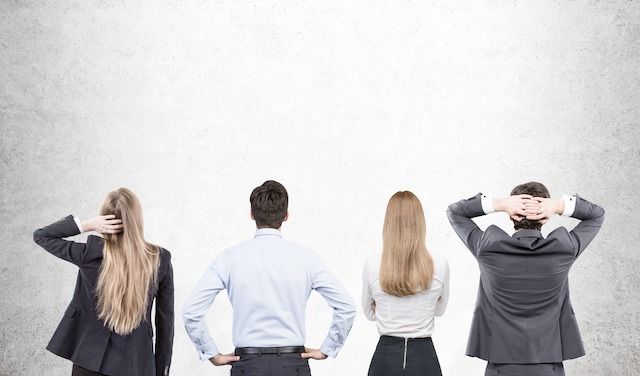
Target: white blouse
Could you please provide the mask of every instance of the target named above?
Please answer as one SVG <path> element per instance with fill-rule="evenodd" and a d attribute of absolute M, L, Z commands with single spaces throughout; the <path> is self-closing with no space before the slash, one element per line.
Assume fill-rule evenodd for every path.
<path fill-rule="evenodd" d="M 362 303 L 364 312 L 367 318 L 372 321 L 376 321 L 379 334 L 407 338 L 415 338 L 430 337 L 434 330 L 434 317 L 443 315 L 448 304 L 449 288 L 449 267 L 445 256 L 430 252 L 434 265 L 434 275 L 429 288 L 413 295 L 401 297 L 388 294 L 381 289 L 379 281 L 379 274 L 381 259 L 380 254 L 369 257 L 364 267 L 363 278 Z"/>

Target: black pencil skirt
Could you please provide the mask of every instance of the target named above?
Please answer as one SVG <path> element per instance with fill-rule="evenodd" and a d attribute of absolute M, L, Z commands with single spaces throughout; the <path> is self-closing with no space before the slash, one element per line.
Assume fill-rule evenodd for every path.
<path fill-rule="evenodd" d="M 403 338 L 383 335 L 380 338 L 371 362 L 368 374 L 370 376 L 440 376 L 442 375 L 437 355 L 431 338 Z"/>

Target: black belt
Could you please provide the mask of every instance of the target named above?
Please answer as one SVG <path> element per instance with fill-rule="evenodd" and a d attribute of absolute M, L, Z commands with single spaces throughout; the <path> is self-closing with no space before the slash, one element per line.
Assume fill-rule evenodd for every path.
<path fill-rule="evenodd" d="M 284 347 L 244 347 L 235 349 L 235 356 L 250 355 L 277 354 L 278 355 L 283 354 L 300 353 L 304 353 L 306 350 L 304 346 L 286 346 Z"/>

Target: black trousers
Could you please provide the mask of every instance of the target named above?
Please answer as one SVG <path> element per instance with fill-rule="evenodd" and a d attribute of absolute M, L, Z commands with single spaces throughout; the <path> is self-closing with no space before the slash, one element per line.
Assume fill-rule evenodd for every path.
<path fill-rule="evenodd" d="M 300 353 L 293 353 L 291 354 L 282 354 L 242 355 L 238 361 L 232 363 L 231 372 L 231 376 L 311 376 L 308 360 L 301 357 Z"/>
<path fill-rule="evenodd" d="M 441 370 L 436 352 L 432 342 L 431 338 L 410 338 L 408 339 L 383 335 L 380 338 L 371 362 L 368 374 L 370 376 L 442 376 Z"/>
<path fill-rule="evenodd" d="M 72 376 L 107 376 L 100 373 L 88 370 L 79 366 L 75 364 L 74 364 L 72 368 Z"/>
<path fill-rule="evenodd" d="M 562 363 L 536 364 L 502 364 L 488 363 L 485 373 L 485 376 L 565 376 L 563 365 Z"/>

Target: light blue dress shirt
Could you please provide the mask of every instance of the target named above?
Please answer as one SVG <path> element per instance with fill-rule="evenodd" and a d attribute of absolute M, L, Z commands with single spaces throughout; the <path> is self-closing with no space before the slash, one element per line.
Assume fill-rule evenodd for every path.
<path fill-rule="evenodd" d="M 305 312 L 306 304 L 312 290 L 317 290 L 333 309 L 333 319 L 327 336 L 319 349 L 325 354 L 335 357 L 344 343 L 355 317 L 356 308 L 351 298 L 317 255 L 311 250 L 283 239 L 279 230 L 266 228 L 257 230 L 254 238 L 226 250 L 210 265 L 185 304 L 183 311 L 183 318 L 186 330 L 197 349 L 200 359 L 209 359 L 220 352 L 209 332 L 205 320 L 205 314 L 220 291 L 226 288 L 233 310 L 233 339 L 235 347 L 264 347 L 301 346 L 305 344 Z"/>

